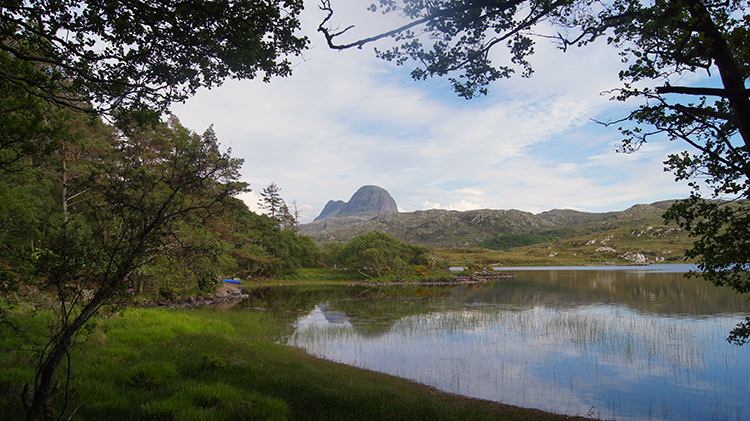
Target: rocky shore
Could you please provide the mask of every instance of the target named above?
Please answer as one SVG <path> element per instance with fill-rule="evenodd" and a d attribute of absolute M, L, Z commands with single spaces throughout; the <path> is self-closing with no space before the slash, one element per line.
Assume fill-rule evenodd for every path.
<path fill-rule="evenodd" d="M 213 295 L 205 296 L 194 296 L 185 298 L 169 299 L 163 299 L 142 303 L 140 307 L 164 307 L 176 309 L 191 309 L 210 306 L 231 306 L 249 297 L 249 294 L 243 294 L 240 288 L 232 284 L 225 284 L 216 289 Z M 426 279 L 422 281 L 416 281 L 402 282 L 398 281 L 384 282 L 359 282 L 351 285 L 374 287 L 381 286 L 444 286 L 477 285 L 501 279 L 513 278 L 516 276 L 511 274 L 482 272 L 470 274 L 457 274 L 453 279 Z"/>
<path fill-rule="evenodd" d="M 165 307 L 177 309 L 190 309 L 211 306 L 231 306 L 250 296 L 242 293 L 240 288 L 233 284 L 224 284 L 217 288 L 213 295 L 205 296 L 196 296 L 171 300 L 172 299 L 160 299 L 156 301 L 148 302 L 141 305 L 144 307 Z"/>

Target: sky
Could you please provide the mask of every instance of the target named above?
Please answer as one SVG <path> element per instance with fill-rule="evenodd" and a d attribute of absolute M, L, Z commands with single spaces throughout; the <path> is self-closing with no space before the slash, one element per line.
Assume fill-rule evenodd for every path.
<path fill-rule="evenodd" d="M 612 100 L 606 92 L 621 85 L 617 76 L 623 65 L 617 51 L 603 42 L 562 52 L 548 40 L 538 38 L 531 61 L 535 73 L 528 79 L 517 76 L 492 83 L 489 95 L 468 100 L 456 96 L 447 79 L 412 81 L 408 69 L 376 58 L 372 46 L 389 47 L 389 39 L 359 50 L 332 51 L 316 28 L 324 16 L 316 1 L 308 1 L 301 16 L 302 32 L 310 38 L 310 48 L 301 57 L 289 57 L 294 66 L 292 76 L 264 83 L 260 80 L 226 81 L 220 88 L 202 90 L 183 104 L 175 104 L 171 110 L 185 126 L 201 134 L 211 124 L 223 146 L 231 148 L 233 156 L 245 159 L 241 175 L 253 191 L 239 196 L 256 212 L 260 191 L 273 181 L 287 203 L 296 202 L 302 224 L 313 221 L 329 200 L 348 200 L 362 185 L 376 185 L 388 190 L 402 212 L 436 208 L 464 211 L 474 209 L 516 209 L 534 213 L 564 208 L 590 212 L 622 211 L 636 204 L 688 197 L 687 183 L 676 183 L 672 174 L 663 171 L 666 156 L 684 149 L 685 145 L 664 140 L 649 142 L 633 155 L 615 152 L 622 137 L 618 130 L 595 122 L 622 119 L 639 101 L 624 103 Z M 365 11 L 371 0 L 333 0 L 334 24 L 356 24 L 343 41 L 351 41 L 396 26 L 398 18 Z M 492 52 L 502 59 L 502 50 Z"/>

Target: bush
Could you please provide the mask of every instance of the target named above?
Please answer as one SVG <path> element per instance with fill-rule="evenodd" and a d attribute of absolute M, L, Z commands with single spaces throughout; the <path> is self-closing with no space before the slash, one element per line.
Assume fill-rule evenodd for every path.
<path fill-rule="evenodd" d="M 393 273 L 398 276 L 402 275 L 409 266 L 428 265 L 430 250 L 424 247 L 409 245 L 404 243 L 392 236 L 378 232 L 371 232 L 356 237 L 337 251 L 335 259 L 336 263 L 354 269 L 367 271 L 376 276 Z"/>

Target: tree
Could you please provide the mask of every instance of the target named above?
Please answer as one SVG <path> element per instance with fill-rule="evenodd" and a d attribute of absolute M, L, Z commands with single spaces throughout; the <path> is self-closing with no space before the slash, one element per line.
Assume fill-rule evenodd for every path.
<path fill-rule="evenodd" d="M 52 419 L 51 401 L 55 397 L 60 383 L 55 381 L 58 367 L 67 358 L 80 332 L 101 308 L 126 293 L 130 286 L 129 277 L 139 268 L 164 251 L 174 238 L 180 239 L 179 223 L 197 218 L 204 221 L 228 198 L 246 189 L 246 183 L 237 182 L 242 161 L 222 152 L 211 129 L 199 136 L 181 126 L 173 119 L 168 127 L 169 145 L 165 145 L 156 132 L 142 134 L 135 139 L 124 137 L 113 143 L 107 158 L 98 161 L 88 178 L 86 212 L 70 214 L 46 233 L 32 257 L 37 277 L 44 288 L 55 287 L 59 304 L 47 343 L 39 348 L 36 380 L 32 386 L 27 384 L 23 397 L 28 420 Z M 154 139 L 155 144 L 144 153 L 144 139 Z"/>
<path fill-rule="evenodd" d="M 419 0 L 383 0 L 368 7 L 371 12 L 393 13 L 397 12 L 413 21 L 400 27 L 371 37 L 339 45 L 335 41 L 354 26 L 350 26 L 342 30 L 334 30 L 331 26 L 333 11 L 329 0 L 322 0 L 321 9 L 328 13 L 317 29 L 324 35 L 330 48 L 336 49 L 361 48 L 365 45 L 386 38 L 393 38 L 397 45 L 386 51 L 375 50 L 379 57 L 402 66 L 410 60 L 418 63 L 411 73 L 414 80 L 424 80 L 430 77 L 459 73 L 458 77 L 449 78 L 458 95 L 471 100 L 476 94 L 487 94 L 487 85 L 501 78 L 508 78 L 520 68 L 522 76 L 529 77 L 533 71 L 527 57 L 533 53 L 533 41 L 528 31 L 541 21 L 555 16 L 572 1 L 516 1 L 494 0 L 481 1 L 441 0 L 427 2 Z M 491 49 L 501 43 L 505 44 L 511 54 L 511 63 L 498 66 L 493 65 L 488 54 Z M 432 45 L 423 45 L 423 38 L 428 38 Z"/>
<path fill-rule="evenodd" d="M 416 265 L 427 264 L 429 251 L 427 248 L 405 244 L 392 236 L 376 231 L 359 235 L 336 251 L 336 262 L 350 268 L 369 272 L 377 277 L 386 272 L 392 272 L 398 275 L 409 265 Z"/>
<path fill-rule="evenodd" d="M 488 85 L 499 78 L 508 77 L 519 67 L 527 77 L 532 71 L 528 58 L 533 52 L 532 32 L 543 21 L 554 25 L 561 31 L 546 37 L 555 39 L 562 49 L 585 45 L 603 37 L 620 48 L 626 67 L 619 73 L 624 86 L 613 91 L 616 99 L 643 98 L 645 103 L 622 119 L 604 124 L 617 124 L 624 135 L 621 151 L 634 152 L 645 142 L 658 136 L 687 143 L 692 150 L 669 156 L 665 164 L 678 180 L 691 180 L 693 191 L 690 198 L 676 203 L 665 215 L 666 221 L 675 221 L 698 239 L 687 255 L 696 258 L 703 277 L 717 285 L 728 285 L 739 293 L 750 291 L 750 132 L 750 91 L 744 86 L 750 74 L 750 4 L 736 0 L 714 3 L 699 0 L 657 1 L 619 0 L 609 3 L 586 0 L 569 1 L 447 0 L 381 0 L 369 10 L 385 13 L 399 13 L 411 19 L 407 25 L 374 36 L 346 43 L 336 43 L 351 27 L 338 31 L 331 28 L 333 10 L 329 0 L 323 0 L 321 7 L 328 14 L 319 27 L 332 49 L 344 49 L 362 46 L 384 38 L 393 38 L 396 45 L 385 51 L 376 50 L 376 55 L 400 65 L 414 61 L 413 79 L 459 74 L 450 79 L 458 95 L 468 98 L 487 92 Z M 681 75 L 703 71 L 710 75 L 717 70 L 722 87 L 672 86 L 669 81 Z M 510 50 L 510 63 L 497 65 L 491 62 L 489 51 L 503 42 Z M 744 344 L 750 336 L 750 318 L 730 333 L 729 341 Z M 709 187 L 710 193 L 705 198 L 700 189 L 699 178 Z M 651 80 L 662 85 L 655 89 L 638 86 Z"/>
<path fill-rule="evenodd" d="M 281 217 L 282 208 L 286 207 L 284 200 L 280 195 L 281 188 L 272 182 L 262 190 L 261 194 L 262 198 L 259 201 L 259 207 L 268 211 L 271 218 L 279 221 L 280 215 Z M 288 207 L 286 212 L 288 214 Z"/>
<path fill-rule="evenodd" d="M 65 217 L 53 216 L 41 221 L 31 204 L 36 199 L 13 188 L 3 180 L 0 193 L 13 201 L 3 208 L 2 220 L 14 222 L 2 232 L 2 240 L 28 239 L 32 250 L 13 249 L 15 268 L 0 267 L 3 298 L 16 282 L 24 260 L 36 269 L 35 277 L 56 288 L 59 300 L 58 321 L 40 352 L 36 382 L 23 396 L 29 419 L 51 418 L 50 402 L 57 390 L 53 384 L 57 370 L 82 328 L 97 312 L 123 290 L 132 271 L 144 264 L 149 252 L 158 252 L 168 238 L 178 238 L 175 224 L 185 219 L 210 217 L 210 210 L 245 187 L 237 182 L 239 162 L 220 150 L 212 131 L 198 137 L 178 125 L 160 126 L 159 117 L 173 101 L 183 101 L 202 87 L 219 86 L 226 78 L 249 79 L 289 75 L 292 69 L 286 55 L 298 55 L 307 45 L 307 38 L 297 36 L 302 0 L 267 1 L 235 0 L 214 1 L 108 2 L 82 0 L 6 1 L 0 9 L 0 170 L 4 178 L 26 170 L 40 171 L 37 165 L 59 151 L 55 158 L 63 165 L 54 171 L 64 191 L 73 181 L 67 163 L 85 158 L 75 138 L 78 130 L 67 123 L 65 109 L 115 120 L 121 136 L 103 162 L 75 175 L 75 185 L 86 187 L 75 192 L 81 211 Z M 70 195 L 62 191 L 62 204 L 70 203 Z M 44 225 L 44 235 L 38 235 L 38 225 Z M 149 122 L 151 130 L 139 124 Z"/>
<path fill-rule="evenodd" d="M 281 271 L 288 271 L 315 265 L 319 257 L 319 250 L 310 238 L 288 229 L 283 229 L 278 222 L 267 215 L 253 213 L 240 199 L 231 199 L 209 224 L 209 229 L 217 234 L 224 250 L 224 257 L 220 267 L 222 271 L 232 273 L 241 278 L 262 277 L 271 277 Z"/>
<path fill-rule="evenodd" d="M 287 204 L 283 204 L 280 209 L 277 218 L 282 228 L 288 230 L 295 232 L 299 231 L 299 212 L 296 201 L 292 201 L 292 210 Z"/>
<path fill-rule="evenodd" d="M 633 97 L 647 98 L 647 103 L 630 113 L 626 120 L 636 123 L 635 127 L 621 127 L 626 137 L 622 144 L 625 151 L 634 151 L 654 135 L 666 135 L 667 139 L 685 142 L 694 149 L 670 156 L 664 165 L 680 180 L 691 180 L 693 191 L 688 199 L 675 203 L 665 214 L 666 221 L 675 221 L 697 239 L 686 255 L 697 259 L 703 277 L 719 286 L 727 285 L 739 293 L 750 292 L 750 153 L 750 92 L 745 87 L 745 82 L 750 76 L 750 34 L 747 27 L 750 22 L 750 6 L 745 2 L 708 3 L 696 0 L 674 2 L 660 1 L 649 7 L 622 7 L 614 12 L 621 15 L 632 14 L 622 25 L 615 27 L 611 43 L 629 42 L 631 46 L 625 49 L 636 58 L 620 76 L 626 83 L 617 97 L 622 100 Z M 723 88 L 712 88 L 670 85 L 668 77 L 698 70 L 709 72 L 717 68 Z M 728 340 L 742 346 L 750 337 L 750 317 L 731 332 Z M 662 80 L 664 85 L 655 90 L 635 88 L 635 83 L 644 79 Z M 706 198 L 701 191 L 698 179 L 703 179 L 710 192 Z"/>
<path fill-rule="evenodd" d="M 157 124 L 160 116 L 172 102 L 186 100 L 200 88 L 219 86 L 226 78 L 249 79 L 260 77 L 267 82 L 274 76 L 289 76 L 292 67 L 287 56 L 300 54 L 307 46 L 308 39 L 294 35 L 299 27 L 298 16 L 304 6 L 301 0 L 268 1 L 226 0 L 212 2 L 167 0 L 155 3 L 146 1 L 110 2 L 83 0 L 47 0 L 30 2 L 18 1 L 5 2 L 0 9 L 0 123 L 4 130 L 0 134 L 0 170 L 8 170 L 10 165 L 27 156 L 53 151 L 71 133 L 57 114 L 60 108 L 96 115 L 106 115 L 109 120 L 122 122 L 121 129 L 133 122 Z"/>
<path fill-rule="evenodd" d="M 306 38 L 295 35 L 299 27 L 298 16 L 304 6 L 301 0 L 278 1 L 224 0 L 208 2 L 167 0 L 154 3 L 146 1 L 108 2 L 85 0 L 47 0 L 31 2 L 6 2 L 0 10 L 0 54 L 2 62 L 1 80 L 47 102 L 84 111 L 143 111 L 149 109 L 162 111 L 174 101 L 183 101 L 195 93 L 198 88 L 218 86 L 225 78 L 252 79 L 260 74 L 265 82 L 272 77 L 290 75 L 291 67 L 286 54 L 300 54 L 307 44 Z"/>

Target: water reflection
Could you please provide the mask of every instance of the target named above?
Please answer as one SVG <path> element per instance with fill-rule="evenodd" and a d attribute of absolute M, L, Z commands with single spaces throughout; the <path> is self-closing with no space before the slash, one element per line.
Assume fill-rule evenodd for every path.
<path fill-rule="evenodd" d="M 724 340 L 729 330 L 748 313 L 748 299 L 698 279 L 684 279 L 681 274 L 591 269 L 556 271 L 519 271 L 516 278 L 476 287 L 367 289 L 361 288 L 327 289 L 325 293 L 310 291 L 301 294 L 318 301 L 295 311 L 296 329 L 287 341 L 317 356 L 415 380 L 450 392 L 560 413 L 621 420 L 747 419 L 750 415 L 750 348 L 731 345 Z"/>

